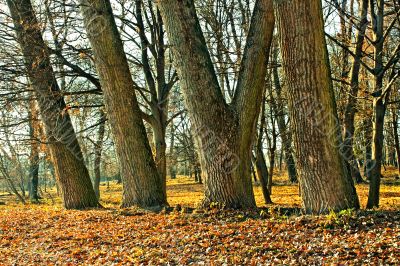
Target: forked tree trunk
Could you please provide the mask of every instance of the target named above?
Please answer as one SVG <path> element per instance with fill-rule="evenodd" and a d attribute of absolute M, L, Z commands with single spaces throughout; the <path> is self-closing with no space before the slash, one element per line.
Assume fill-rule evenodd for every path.
<path fill-rule="evenodd" d="M 174 62 L 180 78 L 180 84 L 182 88 L 191 123 L 195 130 L 194 136 L 197 140 L 200 158 L 205 185 L 205 197 L 201 205 L 206 206 L 214 202 L 220 203 L 229 208 L 250 208 L 255 207 L 255 202 L 251 179 L 251 151 L 255 130 L 255 125 L 260 109 L 266 71 L 266 63 L 273 32 L 274 20 L 272 1 L 268 0 L 260 0 L 256 2 L 251 25 L 242 61 L 237 88 L 231 105 L 227 104 L 224 99 L 197 16 L 193 0 L 164 0 L 157 2 L 165 23 L 174 58 Z"/>
<path fill-rule="evenodd" d="M 94 192 L 87 168 L 84 163 L 82 153 L 63 98 L 59 88 L 51 66 L 46 44 L 43 40 L 41 33 L 40 25 L 35 16 L 30 0 L 7 0 L 17 35 L 17 40 L 21 47 L 24 56 L 27 73 L 36 95 L 41 116 L 45 126 L 46 136 L 55 170 L 57 181 L 61 191 L 64 207 L 68 209 L 78 209 L 99 206 L 97 199 Z"/>
<path fill-rule="evenodd" d="M 301 188 L 301 194 L 305 211 L 309 213 L 325 213 L 331 210 L 339 210 L 351 208 L 359 208 L 359 203 L 355 188 L 347 170 L 346 165 L 340 153 L 339 148 L 341 140 L 333 89 L 324 34 L 324 26 L 322 12 L 322 5 L 320 0 L 302 1 L 304 0 L 282 1 L 276 0 L 276 10 L 279 23 L 281 51 L 283 60 L 283 68 L 288 82 L 290 118 L 294 132 L 294 141 L 297 160 L 296 164 Z"/>
<path fill-rule="evenodd" d="M 141 115 L 135 92 L 136 85 L 132 79 L 124 49 L 114 18 L 109 0 L 96 1 L 92 0 L 81 0 L 81 9 L 89 39 L 93 49 L 96 67 L 103 90 L 106 108 L 115 142 L 121 168 L 121 174 L 123 186 L 123 194 L 122 207 L 128 207 L 133 206 L 157 208 L 167 204 L 166 195 L 163 191 L 163 183 L 156 167 Z"/>
<path fill-rule="evenodd" d="M 147 18 L 144 1 L 140 0 L 135 0 L 136 22 L 137 31 L 140 39 L 141 51 L 141 60 L 143 73 L 146 83 L 146 87 L 149 91 L 151 96 L 148 102 L 151 115 L 147 114 L 142 117 L 152 126 L 155 151 L 155 161 L 158 172 L 163 183 L 163 193 L 166 194 L 166 177 L 167 173 L 166 166 L 166 141 L 165 137 L 168 124 L 168 114 L 169 104 L 168 97 L 172 88 L 176 81 L 174 73 L 168 83 L 166 79 L 166 63 L 165 50 L 167 46 L 164 42 L 164 37 L 165 33 L 161 16 L 159 12 L 155 7 L 155 3 L 149 2 L 149 9 L 153 12 L 150 20 L 148 16 Z M 146 27 L 144 21 L 151 25 L 152 30 L 149 37 L 146 31 Z M 149 52 L 154 57 L 149 57 Z M 152 68 L 152 60 L 155 68 Z"/>

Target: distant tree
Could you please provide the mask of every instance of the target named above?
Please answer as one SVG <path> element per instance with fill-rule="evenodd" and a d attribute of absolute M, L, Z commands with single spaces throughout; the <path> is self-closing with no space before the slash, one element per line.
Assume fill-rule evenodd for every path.
<path fill-rule="evenodd" d="M 95 147 L 94 169 L 94 188 L 96 195 L 99 200 L 100 197 L 100 192 L 101 170 L 101 161 L 103 150 L 103 145 L 105 133 L 106 116 L 104 111 L 100 109 L 100 116 L 99 123 L 100 125 L 98 131 L 98 135 Z"/>
<path fill-rule="evenodd" d="M 277 46 L 273 52 L 274 65 L 273 70 L 273 78 L 276 95 L 276 100 L 275 114 L 280 136 L 282 143 L 282 147 L 284 152 L 286 164 L 289 180 L 292 183 L 297 183 L 297 173 L 294 158 L 292 143 L 292 135 L 288 126 L 285 120 L 286 112 L 286 104 L 283 100 L 283 89 L 280 80 L 278 69 L 278 51 Z"/>
<path fill-rule="evenodd" d="M 374 55 L 373 60 L 373 83 L 373 125 L 372 148 L 372 160 L 373 164 L 371 169 L 370 186 L 367 205 L 367 208 L 379 207 L 379 197 L 381 174 L 383 152 L 384 134 L 384 124 L 386 112 L 390 97 L 393 84 L 399 76 L 400 72 L 395 68 L 400 59 L 400 43 L 395 46 L 387 62 L 384 61 L 384 54 L 385 42 L 393 26 L 388 26 L 385 31 L 384 25 L 385 21 L 385 0 L 371 1 L 370 9 L 372 36 L 372 42 Z M 386 86 L 384 86 L 384 82 L 385 74 L 390 72 Z M 393 25 L 398 18 L 398 13 L 397 15 L 389 25 Z"/>
<path fill-rule="evenodd" d="M 29 177 L 29 193 L 30 201 L 34 203 L 39 201 L 38 189 L 39 181 L 39 165 L 40 155 L 39 157 L 40 149 L 40 133 L 39 116 L 37 108 L 35 99 L 31 99 L 29 102 L 29 119 L 30 121 L 29 126 L 31 142 L 31 150 L 29 158 L 30 162 Z"/>

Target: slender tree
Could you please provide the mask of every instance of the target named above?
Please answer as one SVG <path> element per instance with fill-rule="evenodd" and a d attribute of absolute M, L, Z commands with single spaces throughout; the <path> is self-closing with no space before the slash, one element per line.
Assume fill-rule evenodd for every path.
<path fill-rule="evenodd" d="M 394 23 L 398 17 L 395 17 L 390 25 L 386 30 L 384 29 L 385 17 L 385 0 L 377 0 L 375 1 L 370 1 L 370 9 L 372 36 L 372 42 L 374 55 L 373 77 L 373 86 L 374 92 L 372 93 L 373 99 L 373 124 L 372 147 L 372 162 L 369 193 L 368 197 L 367 208 L 379 207 L 379 198 L 380 184 L 384 142 L 384 125 L 386 112 L 391 93 L 392 85 L 399 76 L 399 72 L 395 67 L 400 58 L 400 44 L 399 42 L 385 65 L 384 58 L 384 54 L 385 42 Z M 390 73 L 386 86 L 384 86 L 385 73 Z"/>
<path fill-rule="evenodd" d="M 292 135 L 289 129 L 286 124 L 285 117 L 285 111 L 282 94 L 282 88 L 279 76 L 277 64 L 278 58 L 278 52 L 277 54 L 278 49 L 274 49 L 273 55 L 274 59 L 275 66 L 273 69 L 273 75 L 274 85 L 276 93 L 276 118 L 279 131 L 285 156 L 286 165 L 288 173 L 289 181 L 292 183 L 297 183 L 297 175 L 295 163 L 293 154 L 292 141 Z"/>
<path fill-rule="evenodd" d="M 355 159 L 353 148 L 353 140 L 355 129 L 355 121 L 357 98 L 359 90 L 359 77 L 362 57 L 365 32 L 368 24 L 367 16 L 368 12 L 368 0 L 361 0 L 359 10 L 359 22 L 357 26 L 356 41 L 355 43 L 354 54 L 350 72 L 350 89 L 345 109 L 343 123 L 343 154 L 349 163 L 351 174 L 355 182 L 359 183 L 363 182 L 358 165 Z"/>
<path fill-rule="evenodd" d="M 17 40 L 21 48 L 24 58 L 26 71 L 37 99 L 40 112 L 46 131 L 46 136 L 55 170 L 57 180 L 60 188 L 64 206 L 68 209 L 76 209 L 99 206 L 97 199 L 94 192 L 88 171 L 83 160 L 81 149 L 76 137 L 67 108 L 53 72 L 53 69 L 50 63 L 49 52 L 41 34 L 41 27 L 36 17 L 30 0 L 7 0 L 17 35 Z"/>
<path fill-rule="evenodd" d="M 39 131 L 39 116 L 35 100 L 31 99 L 29 102 L 29 112 L 28 110 L 29 118 L 29 128 L 31 141 L 30 150 L 30 154 L 29 185 L 29 197 L 31 202 L 36 203 L 39 201 L 38 189 L 39 181 L 39 157 L 40 147 L 39 138 L 40 140 Z"/>
<path fill-rule="evenodd" d="M 106 116 L 103 110 L 100 110 L 100 116 L 99 123 L 100 125 L 98 131 L 98 137 L 96 143 L 95 149 L 94 168 L 94 188 L 96 195 L 96 196 L 99 200 L 100 197 L 100 192 L 101 170 L 101 161 L 103 150 L 103 143 L 104 139 L 105 131 Z"/>
<path fill-rule="evenodd" d="M 265 99 L 263 99 L 262 108 L 260 115 L 260 123 L 255 149 L 254 163 L 258 179 L 259 179 L 264 199 L 265 204 L 271 204 L 273 203 L 270 196 L 270 191 L 268 187 L 269 183 L 269 174 L 263 150 L 263 138 L 266 120 L 265 113 Z"/>
<path fill-rule="evenodd" d="M 394 136 L 395 147 L 397 160 L 398 174 L 400 178 L 400 145 L 398 129 L 398 110 L 397 108 L 393 108 L 392 111 L 393 136 Z"/>
<path fill-rule="evenodd" d="M 135 92 L 138 87 L 133 81 L 126 56 L 117 26 L 115 22 L 110 1 L 106 0 L 97 1 L 93 0 L 81 0 L 81 10 L 88 35 L 95 57 L 95 62 L 104 96 L 107 115 L 110 122 L 120 163 L 123 186 L 123 199 L 122 206 L 127 207 L 135 205 L 146 208 L 158 208 L 167 205 L 166 192 L 163 186 L 163 181 L 157 170 L 145 129 Z"/>

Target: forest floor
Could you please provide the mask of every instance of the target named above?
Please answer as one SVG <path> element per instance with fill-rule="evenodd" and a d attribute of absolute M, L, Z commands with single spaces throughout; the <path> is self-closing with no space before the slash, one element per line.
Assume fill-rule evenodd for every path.
<path fill-rule="evenodd" d="M 7 204 L 0 206 L 0 265 L 140 265 L 266 265 L 271 264 L 302 265 L 342 264 L 400 265 L 400 181 L 394 179 L 396 173 L 393 169 L 385 172 L 381 189 L 381 209 L 372 211 L 361 210 L 356 212 L 349 210 L 322 216 L 301 215 L 300 210 L 300 200 L 297 186 L 287 184 L 285 175 L 278 172 L 272 192 L 272 199 L 275 205 L 264 206 L 260 187 L 255 187 L 256 200 L 261 209 L 243 212 L 214 209 L 203 211 L 192 210 L 202 197 L 203 186 L 195 183 L 190 178 L 182 177 L 168 181 L 168 198 L 170 205 L 175 208 L 170 212 L 152 213 L 135 209 L 119 209 L 121 194 L 121 186 L 113 183 L 109 186 L 102 184 L 102 202 L 104 209 L 77 211 L 62 210 L 60 198 L 46 199 L 39 205 L 22 205 L 15 202 L 13 197 L 0 194 L 0 200 Z M 368 193 L 368 184 L 357 185 L 361 205 L 365 206 Z"/>

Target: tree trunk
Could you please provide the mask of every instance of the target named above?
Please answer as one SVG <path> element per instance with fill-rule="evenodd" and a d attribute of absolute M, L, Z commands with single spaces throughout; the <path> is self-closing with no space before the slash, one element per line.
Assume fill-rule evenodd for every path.
<path fill-rule="evenodd" d="M 371 0 L 370 13 L 373 18 L 371 21 L 374 43 L 373 42 L 374 52 L 374 68 L 375 72 L 374 81 L 374 92 L 378 93 L 374 96 L 373 105 L 373 125 L 372 148 L 372 163 L 369 192 L 367 206 L 368 209 L 379 207 L 379 195 L 382 163 L 384 130 L 384 121 L 386 110 L 385 97 L 382 93 L 384 71 L 383 70 L 383 50 L 384 40 L 383 36 L 384 12 L 384 0 L 377 0 L 377 2 Z M 375 7 L 377 11 L 375 14 Z"/>
<path fill-rule="evenodd" d="M 159 125 L 154 125 L 152 126 L 153 130 L 153 136 L 155 147 L 155 161 L 157 169 L 161 179 L 162 179 L 162 184 L 163 192 L 166 196 L 166 181 L 167 171 L 166 152 L 166 148 L 167 148 L 165 140 L 165 131 L 166 127 L 165 127 L 160 123 L 157 124 Z"/>
<path fill-rule="evenodd" d="M 97 199 L 100 199 L 100 192 L 101 170 L 101 162 L 103 147 L 103 143 L 105 132 L 106 115 L 105 114 L 103 110 L 100 110 L 100 117 L 99 122 L 100 124 L 98 132 L 98 137 L 95 148 L 94 169 L 94 188 Z"/>
<path fill-rule="evenodd" d="M 272 194 L 272 190 L 273 178 L 275 163 L 275 152 L 276 150 L 273 145 L 273 148 L 270 148 L 269 151 L 269 166 L 268 183 L 268 190 L 270 194 Z"/>
<path fill-rule="evenodd" d="M 122 207 L 129 207 L 134 205 L 145 208 L 150 207 L 158 208 L 167 204 L 166 195 L 163 191 L 163 182 L 157 170 L 148 139 L 135 93 L 137 86 L 132 79 L 124 49 L 114 18 L 109 0 L 96 1 L 92 0 L 81 0 L 81 10 L 88 35 L 96 60 L 96 67 L 104 94 L 105 104 L 115 142 L 121 168 L 121 174 L 123 186 L 123 194 Z"/>
<path fill-rule="evenodd" d="M 46 130 L 46 137 L 49 144 L 51 157 L 54 164 L 56 176 L 62 195 L 64 207 L 68 209 L 78 209 L 99 206 L 92 185 L 87 168 L 84 163 L 82 153 L 64 101 L 54 75 L 46 45 L 41 35 L 41 30 L 33 10 L 30 0 L 7 0 L 17 35 L 17 39 L 21 47 L 24 56 L 26 69 L 37 99 L 40 111 Z"/>
<path fill-rule="evenodd" d="M 373 135 L 372 140 L 372 164 L 370 182 L 370 187 L 368 197 L 367 208 L 371 209 L 375 207 L 379 207 L 379 197 L 382 162 L 383 148 L 383 142 L 384 134 L 383 136 L 384 124 L 384 119 L 386 110 L 386 106 L 383 102 L 383 99 L 379 98 L 374 100 L 373 104 L 374 108 Z"/>
<path fill-rule="evenodd" d="M 263 138 L 265 125 L 266 121 L 265 112 L 265 96 L 262 103 L 262 109 L 260 115 L 260 125 L 258 134 L 257 138 L 257 142 L 255 146 L 255 166 L 262 190 L 263 195 L 265 204 L 271 204 L 273 203 L 270 197 L 271 193 L 270 186 L 268 185 L 272 184 L 272 178 L 269 177 L 268 166 L 267 168 L 265 157 L 263 151 Z"/>
<path fill-rule="evenodd" d="M 400 145 L 398 129 L 398 116 L 397 114 L 398 110 L 394 109 L 392 111 L 392 115 L 393 121 L 392 119 L 393 127 L 393 132 L 395 144 L 396 153 L 397 157 L 397 164 L 399 176 L 400 178 Z"/>
<path fill-rule="evenodd" d="M 372 164 L 373 166 L 372 159 L 372 148 L 371 144 L 372 136 L 372 123 L 371 119 L 367 117 L 363 122 L 365 124 L 363 125 L 364 131 L 364 138 L 365 144 L 364 142 L 365 150 L 364 170 L 364 176 L 368 179 L 366 180 L 370 180 L 371 174 Z"/>
<path fill-rule="evenodd" d="M 31 143 L 31 151 L 29 159 L 30 159 L 29 180 L 29 196 L 31 203 L 35 203 L 39 202 L 38 188 L 39 180 L 39 156 L 40 146 L 38 141 L 40 137 L 39 134 L 39 127 L 40 127 L 38 119 L 39 119 L 35 100 L 31 99 L 29 103 L 29 118 L 30 122 L 29 124 Z"/>
<path fill-rule="evenodd" d="M 255 166 L 258 178 L 259 179 L 262 190 L 263 195 L 265 204 L 273 204 L 268 187 L 268 183 L 269 177 L 268 170 L 263 152 L 262 151 L 257 145 L 256 149 Z"/>
<path fill-rule="evenodd" d="M 253 180 L 253 181 L 257 186 L 259 183 L 259 182 L 257 178 L 257 175 L 255 167 L 254 168 L 253 163 L 251 167 L 251 168 Z"/>
<path fill-rule="evenodd" d="M 238 82 L 234 97 L 231 106 L 225 102 L 196 13 L 193 0 L 178 1 L 174 0 L 164 0 L 157 3 L 165 23 L 174 58 L 174 62 L 179 75 L 183 92 L 191 123 L 195 130 L 194 136 L 197 140 L 200 158 L 205 184 L 205 197 L 201 205 L 207 206 L 214 202 L 218 202 L 229 208 L 250 208 L 255 207 L 255 202 L 251 179 L 251 150 L 255 129 L 255 125 L 260 109 L 266 71 L 266 62 L 272 37 L 274 22 L 274 16 L 271 1 L 256 1 L 251 25 L 241 65 Z"/>
<path fill-rule="evenodd" d="M 175 133 L 176 135 L 175 128 L 173 122 L 171 122 L 171 135 L 170 139 L 169 156 L 170 160 L 169 161 L 169 170 L 170 178 L 172 179 L 176 179 L 176 164 L 175 145 Z"/>
<path fill-rule="evenodd" d="M 354 123 L 356 112 L 357 97 L 359 89 L 359 77 L 365 33 L 368 22 L 367 18 L 368 10 L 368 0 L 361 0 L 359 12 L 360 21 L 357 27 L 356 43 L 350 77 L 350 91 L 347 99 L 347 103 L 345 109 L 343 125 L 343 155 L 349 164 L 351 175 L 354 181 L 357 183 L 363 182 L 358 165 L 353 152 L 353 140 L 355 128 Z"/>
<path fill-rule="evenodd" d="M 162 181 L 163 192 L 166 196 L 166 177 L 167 173 L 166 166 L 166 142 L 165 137 L 168 124 L 168 109 L 169 105 L 168 96 L 172 87 L 176 83 L 174 78 L 167 83 L 166 80 L 165 57 L 165 48 L 164 37 L 165 33 L 161 16 L 158 9 L 151 18 L 151 23 L 147 16 L 143 14 L 143 9 L 144 4 L 142 0 L 136 0 L 135 3 L 138 32 L 141 42 L 141 57 L 143 73 L 146 81 L 146 87 L 149 91 L 152 99 L 147 101 L 150 107 L 151 115 L 145 115 L 144 117 L 150 124 L 152 128 L 155 151 L 155 161 L 158 172 Z M 144 24 L 144 17 L 146 17 L 146 21 L 151 24 L 153 29 L 150 33 L 150 38 L 146 33 L 146 27 Z M 150 50 L 154 58 L 150 58 L 148 53 L 149 47 L 154 47 Z M 149 8 L 154 9 L 156 5 L 149 2 Z M 151 60 L 155 61 L 155 70 L 151 65 Z"/>
<path fill-rule="evenodd" d="M 282 89 L 279 77 L 278 68 L 274 66 L 273 72 L 274 84 L 277 96 L 276 102 L 277 106 L 276 115 L 277 122 L 284 151 L 289 180 L 289 182 L 293 183 L 297 183 L 297 175 L 296 168 L 293 155 L 292 142 L 292 137 L 290 132 L 287 128 L 285 120 L 285 115 L 283 102 L 282 97 Z M 277 49 L 275 49 L 274 54 L 274 59 L 277 63 Z"/>
<path fill-rule="evenodd" d="M 355 188 L 339 150 L 341 140 L 333 89 L 324 34 L 324 26 L 321 1 L 317 0 L 303 1 L 304 0 L 282 1 L 275 0 L 279 25 L 281 50 L 283 61 L 283 68 L 288 81 L 290 118 L 294 132 L 294 140 L 296 155 L 296 166 L 299 176 L 303 205 L 307 213 L 326 213 L 332 210 L 339 210 L 351 208 L 359 209 L 359 203 Z"/>

